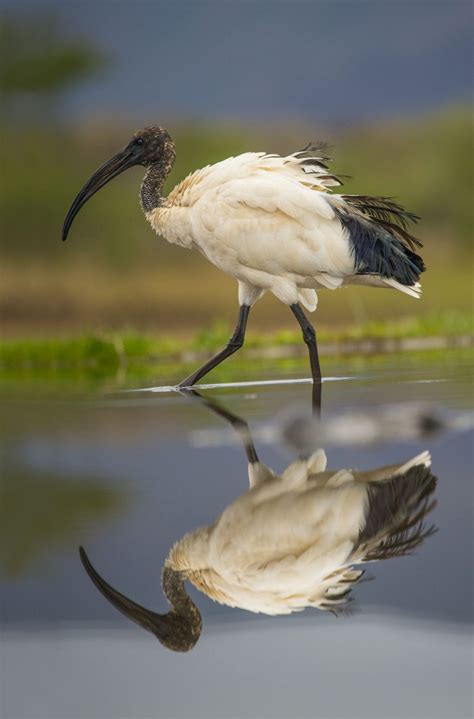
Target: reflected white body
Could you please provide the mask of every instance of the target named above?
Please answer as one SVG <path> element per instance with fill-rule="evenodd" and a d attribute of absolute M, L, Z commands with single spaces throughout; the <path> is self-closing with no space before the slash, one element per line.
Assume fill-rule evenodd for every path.
<path fill-rule="evenodd" d="M 213 525 L 201 528 L 186 535 L 172 548 L 166 561 L 167 566 L 184 573 L 187 579 L 215 601 L 231 606 L 272 615 L 292 613 L 309 606 L 332 610 L 344 602 L 348 588 L 364 573 L 351 565 L 363 562 L 370 549 L 370 544 L 359 545 L 359 533 L 364 527 L 368 512 L 368 487 L 371 482 L 382 483 L 419 465 L 430 466 L 430 453 L 425 452 L 402 465 L 390 466 L 366 472 L 340 471 L 326 471 L 326 454 L 319 449 L 307 460 L 294 461 L 279 477 L 261 462 L 249 465 L 250 489 L 229 505 Z M 390 525 L 372 541 L 379 544 L 394 528 Z"/>
<path fill-rule="evenodd" d="M 246 153 L 196 171 L 175 187 L 159 207 L 147 213 L 147 219 L 158 233 L 171 243 L 197 249 L 215 265 L 238 280 L 240 304 L 251 305 L 268 290 L 288 306 L 298 302 L 312 312 L 317 306 L 316 290 L 320 288 L 336 289 L 345 284 L 354 283 L 394 288 L 415 297 L 420 296 L 420 285 L 405 286 L 393 279 L 380 277 L 376 274 L 356 275 L 353 255 L 348 234 L 335 214 L 335 208 L 345 205 L 343 196 L 328 193 L 328 188 L 341 183 L 316 164 L 308 166 L 297 153 L 284 157 L 262 153 Z"/>

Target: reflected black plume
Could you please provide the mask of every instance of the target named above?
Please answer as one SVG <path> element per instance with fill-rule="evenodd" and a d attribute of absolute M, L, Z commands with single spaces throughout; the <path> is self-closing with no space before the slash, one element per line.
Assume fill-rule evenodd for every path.
<path fill-rule="evenodd" d="M 371 484 L 368 488 L 369 498 L 368 513 L 365 525 L 359 536 L 358 546 L 367 547 L 363 561 L 381 560 L 409 554 L 427 538 L 433 535 L 437 530 L 434 525 L 425 526 L 424 520 L 437 504 L 432 497 L 438 481 L 427 466 L 418 465 L 411 468 L 401 476 L 397 476 L 386 482 Z"/>

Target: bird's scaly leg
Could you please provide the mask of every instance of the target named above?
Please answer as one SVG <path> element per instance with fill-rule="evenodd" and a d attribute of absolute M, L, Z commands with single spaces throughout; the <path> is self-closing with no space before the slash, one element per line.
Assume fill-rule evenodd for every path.
<path fill-rule="evenodd" d="M 295 316 L 302 330 L 303 338 L 308 348 L 313 381 L 313 410 L 319 413 L 321 408 L 321 373 L 317 345 L 316 334 L 314 329 L 304 313 L 299 303 L 295 303 L 289 306 Z"/>
<path fill-rule="evenodd" d="M 247 321 L 250 310 L 250 306 L 246 305 L 241 305 L 239 311 L 239 315 L 237 324 L 233 334 L 226 347 L 208 361 L 201 367 L 189 376 L 180 382 L 179 387 L 190 387 L 200 380 L 204 376 L 223 361 L 242 347 L 244 343 Z"/>

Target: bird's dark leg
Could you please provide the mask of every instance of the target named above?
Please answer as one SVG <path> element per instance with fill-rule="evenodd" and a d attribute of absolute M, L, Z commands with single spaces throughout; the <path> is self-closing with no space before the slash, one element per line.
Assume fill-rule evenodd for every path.
<path fill-rule="evenodd" d="M 197 399 L 215 414 L 229 422 L 234 430 L 242 440 L 249 464 L 260 462 L 253 442 L 248 423 L 240 417 L 234 414 L 214 400 L 203 396 L 195 390 L 183 389 L 181 393 L 188 397 Z"/>
<path fill-rule="evenodd" d="M 180 382 L 179 387 L 189 387 L 193 385 L 209 372 L 217 366 L 223 361 L 242 347 L 244 343 L 247 321 L 250 310 L 250 306 L 246 305 L 240 305 L 239 314 L 237 325 L 231 338 L 225 348 L 209 360 L 201 367 L 189 376 Z"/>
<path fill-rule="evenodd" d="M 314 329 L 304 313 L 299 303 L 296 303 L 290 306 L 290 307 L 298 322 L 302 330 L 303 338 L 308 348 L 313 381 L 313 393 L 312 398 L 314 411 L 319 413 L 321 409 L 321 384 L 322 380 L 317 345 L 316 334 Z"/>

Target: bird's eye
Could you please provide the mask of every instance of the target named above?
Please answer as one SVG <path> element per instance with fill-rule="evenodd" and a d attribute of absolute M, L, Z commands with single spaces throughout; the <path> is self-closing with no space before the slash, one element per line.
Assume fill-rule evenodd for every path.
<path fill-rule="evenodd" d="M 136 138 L 135 143 L 135 145 L 142 146 L 144 142 L 143 138 L 139 137 L 140 138 Z"/>

